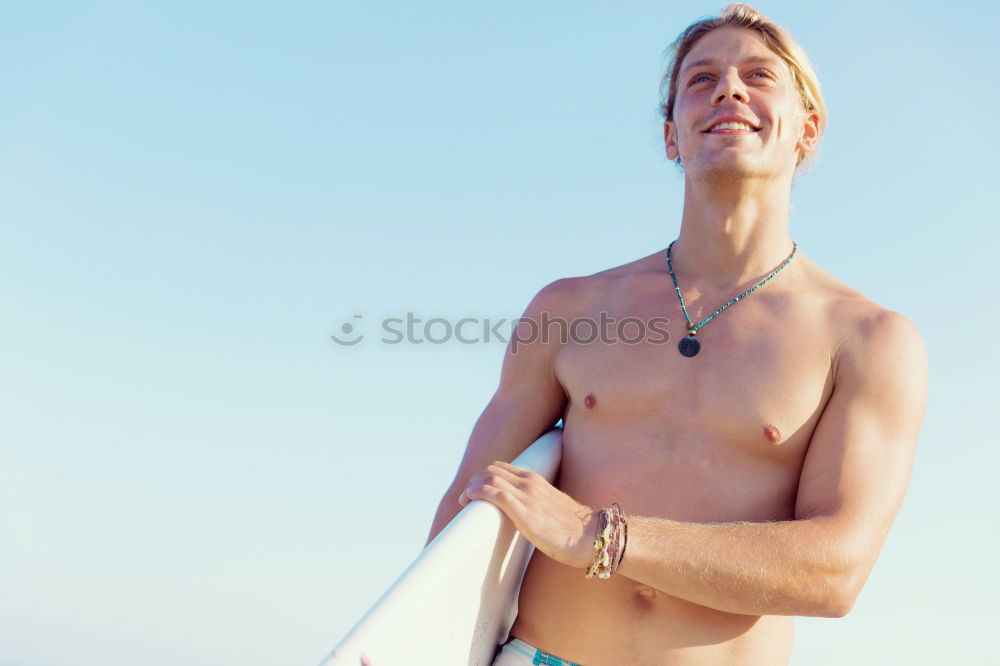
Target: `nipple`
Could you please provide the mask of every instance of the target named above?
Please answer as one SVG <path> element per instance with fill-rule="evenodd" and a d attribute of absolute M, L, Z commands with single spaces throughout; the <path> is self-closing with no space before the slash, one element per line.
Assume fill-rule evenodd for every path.
<path fill-rule="evenodd" d="M 584 400 L 584 405 L 589 409 L 593 409 L 596 404 L 596 399 L 593 394 L 588 394 Z"/>
<path fill-rule="evenodd" d="M 766 438 L 770 441 L 775 444 L 780 443 L 781 439 L 781 434 L 777 427 L 771 424 L 764 425 L 764 434 Z"/>

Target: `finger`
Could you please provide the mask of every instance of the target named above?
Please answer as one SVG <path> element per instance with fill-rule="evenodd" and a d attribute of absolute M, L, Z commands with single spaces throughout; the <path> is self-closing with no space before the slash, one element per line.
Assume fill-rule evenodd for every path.
<path fill-rule="evenodd" d="M 488 477 L 482 485 L 466 488 L 466 495 L 470 500 L 481 499 L 491 502 L 506 512 L 522 510 L 523 506 L 520 500 L 522 491 L 504 477 L 496 474 Z"/>
<path fill-rule="evenodd" d="M 519 479 L 516 474 L 510 470 L 495 463 L 491 463 L 482 471 L 473 477 L 467 485 L 467 488 L 480 487 L 493 484 L 495 485 L 498 481 L 505 481 L 514 486 L 518 486 Z"/>
<path fill-rule="evenodd" d="M 470 497 L 469 492 L 472 488 L 481 486 L 485 481 L 488 476 L 487 470 L 483 470 L 473 475 L 468 481 L 462 492 L 458 498 L 458 503 L 462 506 L 464 506 L 470 502 L 472 498 Z"/>
<path fill-rule="evenodd" d="M 488 499 L 497 497 L 496 493 L 488 492 L 484 490 L 488 487 L 502 490 L 506 493 L 524 489 L 524 483 L 515 471 L 523 471 L 502 461 L 494 461 L 482 471 L 474 475 L 469 481 L 465 489 L 458 499 L 461 507 L 476 499 Z"/>
<path fill-rule="evenodd" d="M 487 467 L 486 474 L 492 473 L 496 478 L 503 478 L 507 480 L 516 488 L 523 491 L 527 491 L 531 488 L 531 484 L 535 482 L 536 473 L 530 470 L 522 469 L 505 462 L 498 461 Z"/>
<path fill-rule="evenodd" d="M 494 464 L 497 469 L 502 470 L 507 473 L 518 479 L 517 487 L 524 489 L 529 487 L 527 484 L 543 481 L 549 484 L 549 481 L 533 470 L 517 467 L 509 463 L 498 461 Z"/>
<path fill-rule="evenodd" d="M 492 464 L 517 476 L 524 477 L 531 473 L 530 471 L 522 468 L 517 467 L 509 463 L 502 461 L 496 461 Z"/>

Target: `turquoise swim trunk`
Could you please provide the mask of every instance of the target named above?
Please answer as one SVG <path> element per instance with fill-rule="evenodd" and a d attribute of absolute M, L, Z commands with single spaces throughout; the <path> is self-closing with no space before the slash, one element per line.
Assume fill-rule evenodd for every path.
<path fill-rule="evenodd" d="M 491 666 L 582 666 L 536 648 L 527 643 L 516 638 L 511 637 L 501 648 Z"/>

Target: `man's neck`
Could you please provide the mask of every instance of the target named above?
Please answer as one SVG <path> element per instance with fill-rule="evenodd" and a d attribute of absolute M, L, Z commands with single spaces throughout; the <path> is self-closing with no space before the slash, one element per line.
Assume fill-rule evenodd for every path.
<path fill-rule="evenodd" d="M 772 182 L 748 181 L 722 188 L 699 184 L 687 179 L 681 230 L 671 252 L 671 262 L 676 275 L 685 277 L 683 281 L 702 290 L 726 291 L 774 270 L 792 251 L 792 242 L 787 230 L 790 207 L 790 187 Z"/>

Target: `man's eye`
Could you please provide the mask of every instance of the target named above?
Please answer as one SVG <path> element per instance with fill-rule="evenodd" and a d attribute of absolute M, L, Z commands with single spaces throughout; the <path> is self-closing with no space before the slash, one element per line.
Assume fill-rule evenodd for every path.
<path fill-rule="evenodd" d="M 762 75 L 766 78 L 772 78 L 771 76 L 768 72 L 764 71 L 758 71 L 753 74 L 754 75 L 760 74 Z"/>
<path fill-rule="evenodd" d="M 709 78 L 709 76 L 704 74 L 700 74 L 702 75 L 698 75 L 691 80 L 691 84 L 693 84 L 699 82 L 699 80 Z"/>

